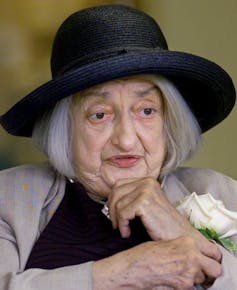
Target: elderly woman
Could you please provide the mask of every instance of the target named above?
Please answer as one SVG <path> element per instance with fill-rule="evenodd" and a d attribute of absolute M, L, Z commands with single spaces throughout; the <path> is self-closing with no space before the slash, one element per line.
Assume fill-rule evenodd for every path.
<path fill-rule="evenodd" d="M 216 198 L 221 199 L 230 211 L 237 208 L 237 182 L 221 174 L 206 169 L 178 168 L 180 164 L 195 152 L 200 140 L 200 134 L 222 121 L 232 109 L 235 99 L 235 91 L 230 77 L 217 65 L 203 58 L 185 53 L 169 51 L 164 37 L 156 22 L 143 12 L 122 5 L 105 5 L 82 10 L 70 16 L 59 29 L 54 42 L 51 60 L 53 78 L 21 100 L 0 118 L 0 123 L 10 134 L 22 136 L 32 136 L 35 143 L 49 158 L 48 164 L 22 166 L 2 171 L 0 175 L 0 290 L 50 290 L 159 289 L 237 289 L 237 260 L 233 253 L 205 238 L 176 208 L 176 203 L 194 191 L 198 194 L 209 192 Z"/>

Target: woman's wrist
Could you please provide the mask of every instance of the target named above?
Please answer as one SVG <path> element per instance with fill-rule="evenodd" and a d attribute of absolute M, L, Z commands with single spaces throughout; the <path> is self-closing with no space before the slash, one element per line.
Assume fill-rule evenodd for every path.
<path fill-rule="evenodd" d="M 93 290 L 105 290 L 109 289 L 124 290 L 132 290 L 143 289 L 143 284 L 146 290 L 145 284 L 146 276 L 148 276 L 144 272 L 144 268 L 149 268 L 146 261 L 144 262 L 146 256 L 150 257 L 150 247 L 156 243 L 149 241 L 124 251 L 118 253 L 114 255 L 104 259 L 94 262 L 92 268 L 92 280 Z"/>
<path fill-rule="evenodd" d="M 93 290 L 101 290 L 114 289 L 119 290 L 117 289 L 129 290 L 133 289 L 132 284 L 127 274 L 128 265 L 126 255 L 129 250 L 119 253 L 107 258 L 94 262 L 92 266 L 92 280 Z"/>

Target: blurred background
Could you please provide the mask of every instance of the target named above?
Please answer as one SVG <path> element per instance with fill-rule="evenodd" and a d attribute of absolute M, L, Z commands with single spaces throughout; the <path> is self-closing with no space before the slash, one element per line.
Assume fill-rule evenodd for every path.
<path fill-rule="evenodd" d="M 236 32 L 237 22 L 237 0 L 201 0 L 197 1 L 183 0 L 176 1 L 166 0 L 126 0 L 122 1 L 64 0 L 0 0 L 0 114 L 4 113 L 8 108 L 32 90 L 51 78 L 49 64 L 51 47 L 54 35 L 58 27 L 64 19 L 76 10 L 100 4 L 121 3 L 132 6 L 147 12 L 157 20 L 166 36 L 170 49 L 194 53 L 210 59 L 222 66 L 232 77 L 237 87 L 237 62 L 236 58 L 237 44 L 237 36 Z M 196 156 L 185 165 L 211 168 L 222 172 L 237 179 L 236 155 L 237 143 L 237 108 L 235 108 L 227 119 L 209 132 L 203 134 L 203 144 Z M 0 127 L 0 169 L 25 163 L 41 162 L 46 159 L 32 147 L 31 139 L 11 136 Z"/>

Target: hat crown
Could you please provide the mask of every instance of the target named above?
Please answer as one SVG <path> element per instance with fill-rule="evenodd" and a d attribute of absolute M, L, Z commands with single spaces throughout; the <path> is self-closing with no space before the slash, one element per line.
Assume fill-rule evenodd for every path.
<path fill-rule="evenodd" d="M 61 25 L 56 35 L 53 46 L 51 58 L 51 68 L 53 77 L 62 74 L 66 71 L 74 69 L 78 66 L 82 66 L 113 55 L 126 53 L 130 50 L 142 50 L 158 48 L 163 49 L 168 49 L 165 38 L 157 23 L 149 16 L 142 12 L 127 6 L 121 5 L 103 5 L 81 10 L 68 17 Z"/>

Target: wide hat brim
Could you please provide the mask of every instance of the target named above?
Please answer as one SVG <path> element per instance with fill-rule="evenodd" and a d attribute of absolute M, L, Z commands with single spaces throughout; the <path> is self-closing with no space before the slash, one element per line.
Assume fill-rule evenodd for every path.
<path fill-rule="evenodd" d="M 204 58 L 187 53 L 156 49 L 133 50 L 129 48 L 123 50 L 113 54 L 109 53 L 97 61 L 84 65 L 76 65 L 64 74 L 54 78 L 41 86 L 29 94 L 17 103 L 8 111 L 0 117 L 0 122 L 5 129 L 11 134 L 19 136 L 31 136 L 35 121 L 47 110 L 55 106 L 56 102 L 79 91 L 104 82 L 115 79 L 133 75 L 146 74 L 159 74 L 165 76 L 173 82 L 177 87 L 197 119 L 203 133 L 222 121 L 229 114 L 235 103 L 235 89 L 232 81 L 229 75 L 218 65 Z"/>

